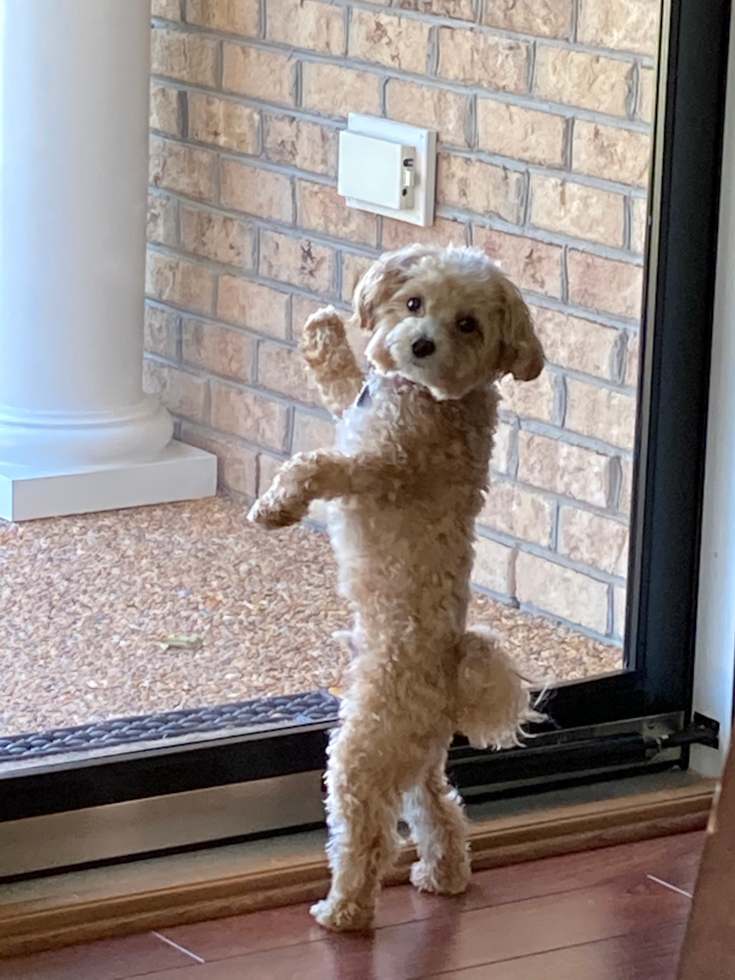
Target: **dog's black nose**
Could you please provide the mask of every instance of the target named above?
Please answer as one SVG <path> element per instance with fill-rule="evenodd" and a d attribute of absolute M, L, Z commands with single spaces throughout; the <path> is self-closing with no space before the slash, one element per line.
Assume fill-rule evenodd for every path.
<path fill-rule="evenodd" d="M 425 337 L 421 337 L 412 343 L 412 350 L 414 357 L 421 358 L 427 357 L 433 354 L 435 350 L 435 343 L 431 340 Z"/>

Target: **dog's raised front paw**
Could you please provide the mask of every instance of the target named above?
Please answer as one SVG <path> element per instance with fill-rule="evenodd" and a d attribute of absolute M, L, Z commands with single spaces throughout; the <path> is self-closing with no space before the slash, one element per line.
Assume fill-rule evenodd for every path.
<path fill-rule="evenodd" d="M 336 900 L 328 898 L 315 904 L 310 910 L 312 915 L 321 926 L 329 930 L 338 932 L 349 931 L 366 931 L 370 929 L 373 920 L 374 910 L 343 899 Z"/>
<path fill-rule="evenodd" d="M 463 894 L 467 889 L 470 878 L 470 872 L 469 863 L 464 863 L 458 867 L 449 869 L 429 865 L 421 860 L 414 863 L 411 868 L 410 878 L 411 882 L 419 891 L 448 896 Z"/>
<path fill-rule="evenodd" d="M 317 363 L 324 359 L 335 346 L 346 341 L 345 327 L 342 318 L 332 305 L 319 310 L 308 318 L 303 328 L 300 340 L 300 347 L 308 363 L 313 364 Z"/>

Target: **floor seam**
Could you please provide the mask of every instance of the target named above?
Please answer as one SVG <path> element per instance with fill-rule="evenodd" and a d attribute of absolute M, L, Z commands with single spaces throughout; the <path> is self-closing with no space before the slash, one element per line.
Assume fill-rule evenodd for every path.
<path fill-rule="evenodd" d="M 163 942 L 182 953 L 188 956 L 200 964 L 204 964 L 206 961 L 196 954 L 163 935 L 155 931 L 151 931 L 153 935 Z"/>
<path fill-rule="evenodd" d="M 671 884 L 653 875 L 647 874 L 646 877 L 650 880 L 660 885 L 686 897 L 690 899 L 693 899 L 693 894 L 685 890 Z"/>

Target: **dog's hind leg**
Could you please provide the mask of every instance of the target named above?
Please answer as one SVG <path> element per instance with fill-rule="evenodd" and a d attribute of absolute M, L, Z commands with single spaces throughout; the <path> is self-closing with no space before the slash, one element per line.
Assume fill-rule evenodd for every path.
<path fill-rule="evenodd" d="M 318 311 L 308 318 L 303 328 L 300 345 L 304 357 L 319 388 L 325 407 L 338 418 L 358 397 L 364 384 L 364 376 L 346 336 L 343 320 L 332 306 Z"/>
<path fill-rule="evenodd" d="M 471 874 L 470 857 L 467 841 L 466 820 L 460 798 L 448 781 L 445 773 L 446 751 L 442 751 L 440 761 L 431 766 L 422 782 L 404 796 L 404 816 L 409 825 L 418 851 L 419 859 L 411 868 L 411 881 L 419 890 L 446 895 L 460 894 L 466 890 Z"/>
<path fill-rule="evenodd" d="M 358 931 L 370 928 L 383 875 L 392 863 L 397 847 L 397 824 L 400 811 L 400 792 L 391 788 L 391 778 L 382 779 L 380 767 L 366 763 L 365 746 L 358 732 L 343 729 L 336 732 L 330 749 L 330 760 L 327 776 L 328 795 L 327 806 L 330 837 L 328 852 L 332 876 L 331 888 L 327 898 L 313 906 L 312 913 L 321 926 L 336 931 Z"/>

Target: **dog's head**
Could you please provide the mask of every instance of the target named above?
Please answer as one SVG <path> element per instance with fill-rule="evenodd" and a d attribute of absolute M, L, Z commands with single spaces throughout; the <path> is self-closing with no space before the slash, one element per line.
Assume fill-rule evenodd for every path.
<path fill-rule="evenodd" d="M 355 295 L 355 317 L 361 328 L 373 332 L 365 354 L 378 372 L 398 374 L 428 388 L 439 399 L 462 398 L 468 391 L 510 373 L 518 380 L 533 380 L 544 367 L 544 353 L 532 327 L 528 309 L 518 290 L 480 249 L 454 247 L 442 248 L 414 245 L 378 258 L 359 283 Z"/>

